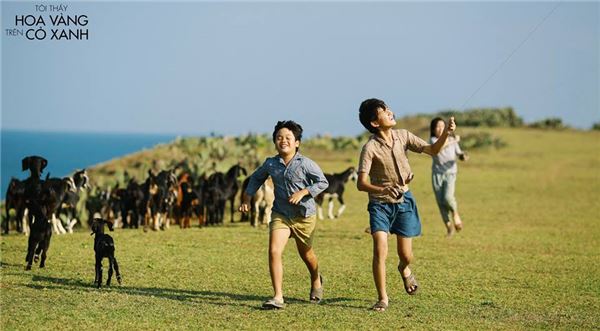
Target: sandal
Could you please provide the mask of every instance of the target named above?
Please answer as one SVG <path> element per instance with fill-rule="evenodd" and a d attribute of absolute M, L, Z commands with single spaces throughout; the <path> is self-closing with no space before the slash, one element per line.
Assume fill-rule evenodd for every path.
<path fill-rule="evenodd" d="M 323 286 L 324 280 L 321 274 L 319 274 L 320 281 L 321 283 L 321 287 L 317 289 L 311 288 L 309 298 L 312 303 L 319 303 L 322 301 L 324 292 Z"/>
<path fill-rule="evenodd" d="M 416 294 L 419 285 L 418 284 L 413 272 L 411 270 L 411 274 L 409 276 L 405 277 L 402 275 L 402 271 L 399 265 L 398 269 L 401 275 L 401 277 L 403 281 L 405 290 L 407 294 L 412 295 Z M 409 289 L 414 288 L 412 291 Z"/>
<path fill-rule="evenodd" d="M 387 303 L 383 301 L 378 301 L 376 304 L 371 307 L 371 311 L 372 310 L 380 312 L 384 312 L 388 307 L 388 303 Z"/>
<path fill-rule="evenodd" d="M 283 300 L 279 301 L 273 298 L 266 301 L 262 304 L 262 308 L 267 310 L 268 309 L 283 309 L 285 308 L 285 304 Z"/>

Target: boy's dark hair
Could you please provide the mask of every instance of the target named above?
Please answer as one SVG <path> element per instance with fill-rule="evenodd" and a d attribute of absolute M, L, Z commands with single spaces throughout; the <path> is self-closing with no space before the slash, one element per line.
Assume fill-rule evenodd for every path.
<path fill-rule="evenodd" d="M 430 124 L 430 137 L 434 137 L 435 135 L 435 129 L 439 121 L 445 121 L 442 118 L 438 117 L 437 117 L 433 119 Z"/>
<path fill-rule="evenodd" d="M 362 125 L 370 132 L 374 134 L 378 132 L 378 129 L 372 126 L 371 122 L 377 119 L 378 110 L 379 108 L 386 109 L 387 107 L 384 101 L 375 98 L 371 98 L 363 101 L 360 106 L 359 111 L 359 119 Z"/>
<path fill-rule="evenodd" d="M 273 143 L 275 143 L 276 139 L 277 133 L 280 129 L 285 128 L 289 129 L 293 134 L 295 138 L 297 141 L 301 141 L 302 137 L 303 130 L 301 126 L 297 123 L 291 120 L 287 120 L 289 121 L 278 121 L 275 127 L 272 135 Z"/>

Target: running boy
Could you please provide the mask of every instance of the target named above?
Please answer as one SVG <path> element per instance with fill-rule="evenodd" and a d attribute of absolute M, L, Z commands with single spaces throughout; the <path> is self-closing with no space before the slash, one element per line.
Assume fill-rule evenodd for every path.
<path fill-rule="evenodd" d="M 274 297 L 262 303 L 264 309 L 281 309 L 285 306 L 283 297 L 282 284 L 283 275 L 282 254 L 289 238 L 293 237 L 300 255 L 309 270 L 311 279 L 311 289 L 309 297 L 311 302 L 318 303 L 323 299 L 323 282 L 319 270 L 317 258 L 312 247 L 312 242 L 316 221 L 316 207 L 314 198 L 328 187 L 328 183 L 322 171 L 316 163 L 298 152 L 302 135 L 302 127 L 293 121 L 279 121 L 273 132 L 273 139 L 278 155 L 267 159 L 251 176 L 246 192 L 247 196 L 239 209 L 243 213 L 248 212 L 250 199 L 269 176 L 273 179 L 275 195 L 275 199 L 272 210 L 269 241 L 269 265 L 272 284 L 274 291 Z"/>
<path fill-rule="evenodd" d="M 357 186 L 359 190 L 370 193 L 368 208 L 370 220 L 370 230 L 373 240 L 373 257 L 372 268 L 375 284 L 378 294 L 378 300 L 372 309 L 378 311 L 385 311 L 389 303 L 386 287 L 386 270 L 385 265 L 388 249 L 388 233 L 397 235 L 397 251 L 400 261 L 398 267 L 406 292 L 410 295 L 416 294 L 418 283 L 408 266 L 413 258 L 412 247 L 412 238 L 421 235 L 421 224 L 415 199 L 409 190 L 408 184 L 413 177 L 407 157 L 407 151 L 436 155 L 444 144 L 449 132 L 453 132 L 455 128 L 454 117 L 450 118 L 448 127 L 434 144 L 430 145 L 422 139 L 404 129 L 394 130 L 396 123 L 393 113 L 383 101 L 378 99 L 367 99 L 361 103 L 359 110 L 359 118 L 364 127 L 373 134 L 363 147 L 360 155 Z"/>

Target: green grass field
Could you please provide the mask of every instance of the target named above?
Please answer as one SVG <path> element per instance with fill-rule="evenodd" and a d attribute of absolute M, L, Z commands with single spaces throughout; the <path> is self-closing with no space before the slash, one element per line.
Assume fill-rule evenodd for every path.
<path fill-rule="evenodd" d="M 507 147 L 497 150 L 471 151 L 471 161 L 459 165 L 457 196 L 465 228 L 459 235 L 447 240 L 431 190 L 429 157 L 412 154 L 410 161 L 416 176 L 411 188 L 417 200 L 423 224 L 423 235 L 414 240 L 415 261 L 413 269 L 420 283 L 418 296 L 406 296 L 396 269 L 395 238 L 391 238 L 388 271 L 389 310 L 381 314 L 367 309 L 377 300 L 371 274 L 371 237 L 363 232 L 368 223 L 366 194 L 357 191 L 353 183 L 347 186 L 347 210 L 341 219 L 320 221 L 317 226 L 315 248 L 325 280 L 325 301 L 319 305 L 308 304 L 309 281 L 307 271 L 298 256 L 293 242 L 289 242 L 284 258 L 284 292 L 288 306 L 283 311 L 262 311 L 259 305 L 272 294 L 267 263 L 267 228 L 254 229 L 239 223 L 219 227 L 183 230 L 175 227 L 163 232 L 144 233 L 140 230 L 118 230 L 113 232 L 124 283 L 99 290 L 92 287 L 94 275 L 93 237 L 83 230 L 72 235 L 53 236 L 46 268 L 23 271 L 27 238 L 15 234 L 1 237 L 1 291 L 0 326 L 2 330 L 63 329 L 299 329 L 510 329 L 600 329 L 600 132 L 559 132 L 523 129 L 496 129 L 491 131 L 507 142 Z M 306 150 L 305 154 L 317 161 L 325 172 L 339 172 L 356 163 L 359 151 L 337 154 Z"/>

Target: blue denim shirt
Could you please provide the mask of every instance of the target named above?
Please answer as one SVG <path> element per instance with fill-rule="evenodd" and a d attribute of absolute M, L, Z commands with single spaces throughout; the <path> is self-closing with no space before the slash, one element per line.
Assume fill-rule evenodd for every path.
<path fill-rule="evenodd" d="M 278 155 L 266 159 L 264 163 L 251 175 L 246 191 L 247 194 L 253 196 L 256 192 L 269 176 L 271 176 L 274 184 L 274 190 L 275 198 L 273 207 L 273 211 L 289 218 L 298 217 L 309 217 L 316 214 L 316 206 L 314 198 L 328 187 L 329 184 L 319 166 L 313 161 L 297 152 L 289 163 L 287 168 L 282 158 Z M 298 205 L 289 204 L 288 198 L 294 193 L 305 188 L 311 193 L 303 197 Z"/>

